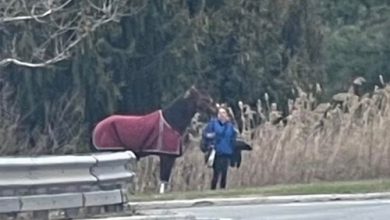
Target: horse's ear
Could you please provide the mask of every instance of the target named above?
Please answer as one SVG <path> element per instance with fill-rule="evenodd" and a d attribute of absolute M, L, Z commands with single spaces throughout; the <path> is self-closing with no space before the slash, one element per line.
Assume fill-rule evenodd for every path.
<path fill-rule="evenodd" d="M 190 97 L 191 93 L 191 90 L 187 90 L 184 95 L 184 98 L 186 98 Z"/>
<path fill-rule="evenodd" d="M 193 85 L 185 92 L 184 97 L 185 98 L 187 98 L 191 96 L 191 94 L 192 94 L 196 91 L 198 90 L 196 89 L 195 85 Z"/>
<path fill-rule="evenodd" d="M 199 91 L 199 87 L 197 85 L 193 85 L 190 87 L 190 91 L 193 93 L 198 93 Z"/>
<path fill-rule="evenodd" d="M 193 85 L 185 92 L 184 97 L 185 98 L 187 98 L 191 96 L 191 94 L 196 94 L 198 90 L 195 85 Z"/>

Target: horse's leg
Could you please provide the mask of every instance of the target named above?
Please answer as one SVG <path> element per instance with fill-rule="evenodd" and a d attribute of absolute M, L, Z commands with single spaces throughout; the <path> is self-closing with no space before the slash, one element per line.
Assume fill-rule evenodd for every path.
<path fill-rule="evenodd" d="M 172 170 L 176 157 L 171 155 L 160 155 L 160 186 L 159 193 L 161 194 L 165 193 L 166 186 L 169 181 Z"/>

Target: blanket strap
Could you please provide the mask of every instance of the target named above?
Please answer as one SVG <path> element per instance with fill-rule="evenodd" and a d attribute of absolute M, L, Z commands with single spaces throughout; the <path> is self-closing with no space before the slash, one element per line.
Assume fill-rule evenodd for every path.
<path fill-rule="evenodd" d="M 158 136 L 157 149 L 161 150 L 163 146 L 162 147 L 163 143 L 161 142 L 163 142 L 164 126 L 164 122 L 162 112 L 160 109 L 159 113 L 160 111 L 159 124 L 159 129 L 158 133 L 159 132 Z"/>

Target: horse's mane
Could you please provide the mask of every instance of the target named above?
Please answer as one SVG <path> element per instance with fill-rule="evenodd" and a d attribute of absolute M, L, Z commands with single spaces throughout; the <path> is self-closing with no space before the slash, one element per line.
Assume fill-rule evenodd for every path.
<path fill-rule="evenodd" d="M 178 102 L 182 101 L 183 98 L 184 100 L 184 94 L 180 94 L 182 95 L 176 96 L 176 98 L 167 105 L 161 109 L 164 111 L 166 109 L 170 109 L 173 105 L 177 105 Z"/>
<path fill-rule="evenodd" d="M 189 124 L 192 118 L 196 112 L 196 105 L 195 101 L 193 97 L 187 97 L 187 98 L 183 95 L 176 97 L 167 107 L 166 107 L 162 109 L 162 113 L 165 119 L 170 125 L 171 126 L 180 133 L 183 134 L 186 128 Z"/>

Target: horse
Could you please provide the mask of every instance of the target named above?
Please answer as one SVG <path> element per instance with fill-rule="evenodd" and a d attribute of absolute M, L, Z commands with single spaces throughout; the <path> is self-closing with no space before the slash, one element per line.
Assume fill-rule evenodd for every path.
<path fill-rule="evenodd" d="M 169 181 L 175 160 L 183 154 L 183 144 L 182 138 L 193 117 L 196 112 L 209 113 L 216 113 L 216 107 L 210 95 L 206 92 L 193 86 L 184 93 L 185 94 L 178 97 L 169 105 L 165 108 L 157 110 L 149 114 L 137 116 L 125 115 L 112 115 L 107 117 L 98 123 L 93 130 L 92 137 L 93 146 L 99 151 L 131 150 L 136 155 L 138 159 L 144 157 L 151 155 L 155 155 L 159 156 L 160 162 L 160 185 L 159 193 L 163 194 Z"/>

